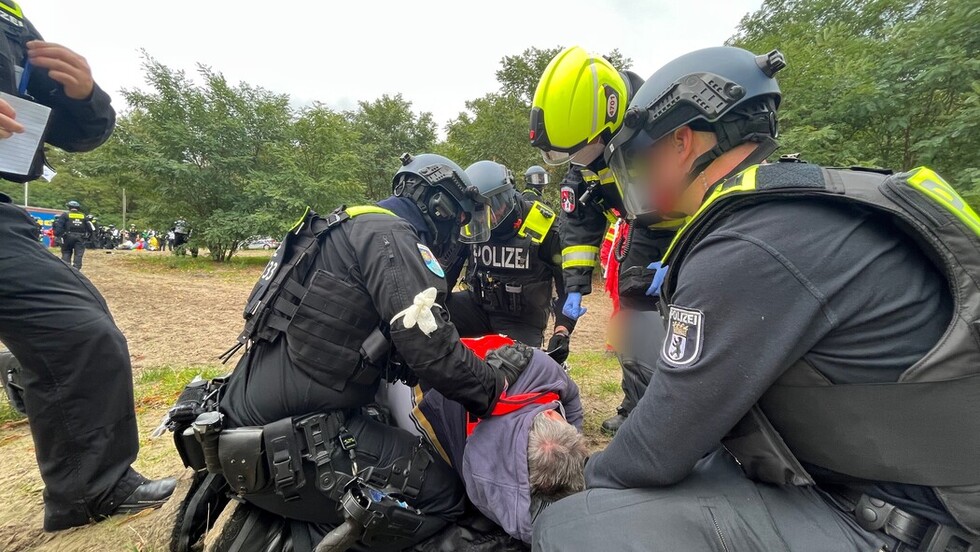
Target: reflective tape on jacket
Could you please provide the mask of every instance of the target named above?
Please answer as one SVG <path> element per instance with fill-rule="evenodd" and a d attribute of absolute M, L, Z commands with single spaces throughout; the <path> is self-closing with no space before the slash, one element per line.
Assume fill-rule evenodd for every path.
<path fill-rule="evenodd" d="M 599 255 L 599 247 L 587 245 L 581 245 L 577 246 L 571 246 L 562 250 L 562 269 L 575 268 L 592 268 L 598 263 Z"/>

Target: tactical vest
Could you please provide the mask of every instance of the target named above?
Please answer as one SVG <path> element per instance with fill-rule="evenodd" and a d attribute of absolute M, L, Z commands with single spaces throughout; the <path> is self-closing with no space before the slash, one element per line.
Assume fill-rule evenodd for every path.
<path fill-rule="evenodd" d="M 552 267 L 539 258 L 539 248 L 556 220 L 556 213 L 540 202 L 535 201 L 530 207 L 521 226 L 511 239 L 502 241 L 492 239 L 488 242 L 472 245 L 468 275 L 469 284 L 486 311 L 519 315 L 527 309 L 534 312 L 547 311 L 551 297 Z"/>
<path fill-rule="evenodd" d="M 89 233 L 89 229 L 83 213 L 79 212 L 67 212 L 66 233 L 74 235 L 85 235 Z"/>
<path fill-rule="evenodd" d="M 337 376 L 332 387 L 341 392 L 350 381 L 363 385 L 371 384 L 378 374 L 375 362 L 380 352 L 387 352 L 387 340 L 380 330 L 381 321 L 370 295 L 364 290 L 327 271 L 319 270 L 312 274 L 317 256 L 329 232 L 347 220 L 365 214 L 397 215 L 377 206 L 358 206 L 338 209 L 324 219 L 308 208 L 303 217 L 287 234 L 266 267 L 249 296 L 244 313 L 246 324 L 238 339 L 239 343 L 222 357 L 228 358 L 243 345 L 257 341 L 273 342 L 285 337 L 291 362 L 309 371 L 320 371 Z"/>
<path fill-rule="evenodd" d="M 954 300 L 954 315 L 944 335 L 934 347 L 894 383 L 833 384 L 802 360 L 790 367 L 725 438 L 724 445 L 737 458 L 749 476 L 769 483 L 803 485 L 815 483 L 800 461 L 855 478 L 933 487 L 953 517 L 968 530 L 980 533 L 980 217 L 940 176 L 925 167 L 892 176 L 862 171 L 832 170 L 805 163 L 754 166 L 716 187 L 674 241 L 663 262 L 670 265 L 662 290 L 663 307 L 668 305 L 676 289 L 678 273 L 688 252 L 730 211 L 758 202 L 804 197 L 855 204 L 887 215 L 902 232 L 920 247 L 946 277 Z"/>
<path fill-rule="evenodd" d="M 22 10 L 18 4 L 12 0 L 1 0 L 0 5 L 0 61 L 0 91 L 19 96 L 18 90 L 21 79 L 21 73 L 26 61 L 26 43 L 31 40 L 41 39 L 29 29 Z M 44 157 L 42 144 L 38 149 L 28 175 L 21 175 L 9 173 L 0 173 L 2 179 L 21 183 L 30 181 L 40 177 L 43 171 Z"/>

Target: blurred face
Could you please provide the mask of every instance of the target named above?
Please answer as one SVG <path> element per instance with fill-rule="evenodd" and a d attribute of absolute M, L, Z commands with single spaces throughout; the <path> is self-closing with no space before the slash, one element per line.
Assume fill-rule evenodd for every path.
<path fill-rule="evenodd" d="M 659 213 L 671 213 L 679 211 L 680 198 L 684 191 L 691 163 L 684 151 L 685 149 L 675 138 L 675 132 L 658 141 L 648 150 L 643 161 L 645 178 L 644 184 L 649 199 Z"/>

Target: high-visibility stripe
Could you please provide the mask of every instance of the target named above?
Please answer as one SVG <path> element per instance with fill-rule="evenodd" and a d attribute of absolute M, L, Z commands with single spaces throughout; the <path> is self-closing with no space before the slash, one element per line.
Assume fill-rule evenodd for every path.
<path fill-rule="evenodd" d="M 84 219 L 85 217 L 86 216 L 82 213 L 78 212 L 68 212 L 68 217 L 72 219 Z M 1 6 L 3 4 L 1 3 L 0 3 Z"/>
<path fill-rule="evenodd" d="M 562 269 L 573 268 L 591 268 L 597 265 L 599 256 L 599 247 L 588 245 L 566 247 L 562 251 Z"/>
<path fill-rule="evenodd" d="M 914 188 L 949 211 L 961 221 L 970 229 L 980 236 L 980 218 L 970 206 L 946 181 L 931 169 L 924 167 L 913 169 L 911 176 L 907 180 L 910 186 Z"/>
<path fill-rule="evenodd" d="M 530 236 L 533 243 L 538 244 L 542 243 L 547 234 L 550 230 L 556 218 L 555 214 L 550 208 L 535 200 L 518 233 L 521 238 Z"/>
<path fill-rule="evenodd" d="M 736 192 L 744 192 L 756 190 L 756 177 L 759 165 L 754 165 L 749 167 L 728 181 L 715 187 L 710 196 L 706 197 L 696 212 L 688 218 L 682 228 L 678 230 L 675 236 L 663 257 L 662 262 L 666 263 L 668 258 L 681 237 L 692 223 L 695 220 L 717 200 L 726 195 Z M 728 186 L 728 182 L 733 183 Z"/>
<path fill-rule="evenodd" d="M 14 15 L 19 19 L 24 19 L 22 8 L 15 2 L 9 2 L 13 5 L 8 5 L 4 2 L 0 2 L 0 8 Z"/>
<path fill-rule="evenodd" d="M 384 214 L 393 216 L 397 216 L 392 211 L 373 205 L 369 205 L 365 206 L 357 206 L 346 208 L 345 210 L 351 218 L 364 214 Z"/>

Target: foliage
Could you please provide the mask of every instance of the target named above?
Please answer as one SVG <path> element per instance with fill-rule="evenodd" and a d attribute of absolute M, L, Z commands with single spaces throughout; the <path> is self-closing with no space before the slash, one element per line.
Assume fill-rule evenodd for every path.
<path fill-rule="evenodd" d="M 729 43 L 760 53 L 778 47 L 787 57 L 789 67 L 778 75 L 784 95 L 781 117 L 784 151 L 801 151 L 808 160 L 827 165 L 865 164 L 903 170 L 927 164 L 943 174 L 967 196 L 980 196 L 980 162 L 976 155 L 980 137 L 980 37 L 980 6 L 969 0 L 766 0 L 758 11 L 745 17 Z"/>

